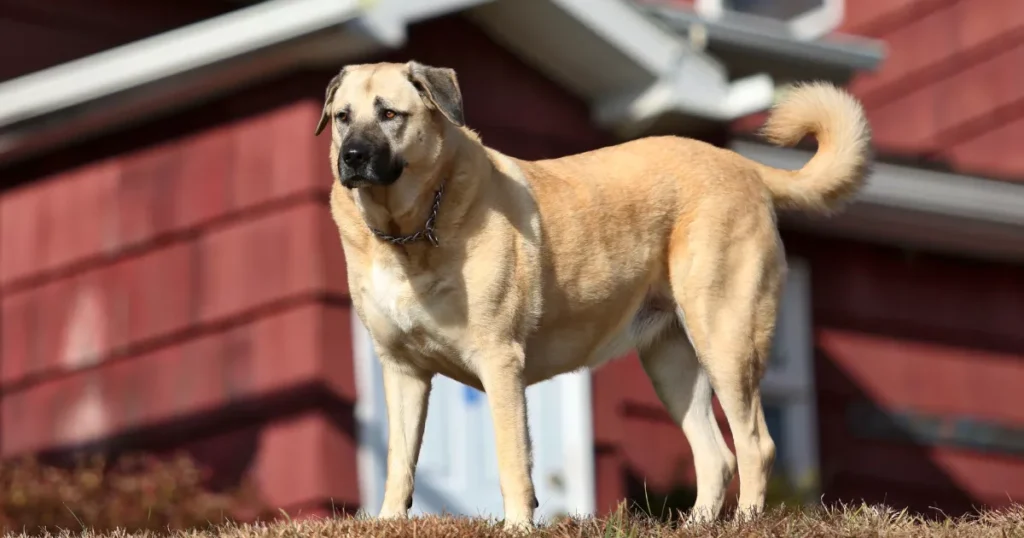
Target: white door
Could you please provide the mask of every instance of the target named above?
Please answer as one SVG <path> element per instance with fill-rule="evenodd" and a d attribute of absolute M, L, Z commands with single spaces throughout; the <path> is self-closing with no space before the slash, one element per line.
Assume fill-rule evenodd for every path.
<path fill-rule="evenodd" d="M 442 376 L 434 376 L 423 443 L 417 469 L 412 514 L 451 514 L 503 518 L 503 506 L 499 483 L 493 425 L 485 394 Z M 589 515 L 594 513 L 594 462 L 589 371 L 559 377 L 527 388 L 527 405 L 534 460 L 533 478 L 539 505 L 537 516 L 538 522 L 559 514 Z M 359 469 L 362 506 L 370 514 L 376 514 L 380 508 L 386 471 L 387 421 L 380 364 L 373 351 L 368 334 L 357 318 L 353 315 L 354 353 L 359 398 L 356 409 L 360 440 Z"/>

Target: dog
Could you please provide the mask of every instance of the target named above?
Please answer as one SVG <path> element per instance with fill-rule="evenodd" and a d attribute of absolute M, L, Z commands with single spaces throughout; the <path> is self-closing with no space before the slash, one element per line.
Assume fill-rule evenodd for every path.
<path fill-rule="evenodd" d="M 825 82 L 797 85 L 775 104 L 763 131 L 769 141 L 786 147 L 814 134 L 819 147 L 804 168 L 793 171 L 767 167 L 726 149 L 684 137 L 652 136 L 557 159 L 530 161 L 513 158 L 489 147 L 465 124 L 461 91 L 455 70 L 412 62 L 346 65 L 328 84 L 316 136 L 330 125 L 331 213 L 339 231 L 354 310 L 368 330 L 382 366 L 388 421 L 388 453 L 385 491 L 379 517 L 405 517 L 410 508 L 432 377 L 439 374 L 486 392 L 494 425 L 506 528 L 532 528 L 536 505 L 524 388 L 566 372 L 595 367 L 635 349 L 656 393 L 692 447 L 698 492 L 689 520 L 718 518 L 729 482 L 738 468 L 740 485 L 737 513 L 760 514 L 775 453 L 762 408 L 758 386 L 768 361 L 786 263 L 776 221 L 777 208 L 829 215 L 840 210 L 864 183 L 870 163 L 870 132 L 861 104 L 846 92 Z M 712 411 L 712 393 L 717 394 L 735 441 L 736 456 L 727 447 Z"/>

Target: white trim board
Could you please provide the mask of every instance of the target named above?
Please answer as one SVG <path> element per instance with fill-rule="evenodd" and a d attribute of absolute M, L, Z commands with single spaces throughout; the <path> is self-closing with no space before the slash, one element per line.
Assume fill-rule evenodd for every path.
<path fill-rule="evenodd" d="M 784 227 L 816 234 L 829 234 L 917 249 L 1003 261 L 1024 262 L 1024 184 L 1014 183 L 877 162 L 866 186 L 846 210 L 829 218 L 811 217 L 788 213 L 779 214 Z M 775 147 L 760 143 L 737 140 L 730 144 L 730 148 L 753 160 L 783 169 L 798 169 L 811 158 L 811 152 Z"/>
<path fill-rule="evenodd" d="M 378 446 L 379 441 L 387 439 L 387 432 L 379 429 L 380 422 L 376 418 L 387 412 L 381 405 L 383 387 L 375 382 L 374 365 L 375 358 L 369 333 L 353 309 L 350 316 L 352 339 L 354 377 L 357 397 L 354 408 L 354 414 L 357 432 L 357 455 L 356 459 L 361 511 L 373 515 L 381 508 L 375 504 L 383 497 L 383 482 L 382 477 L 386 477 L 386 447 Z"/>
<path fill-rule="evenodd" d="M 805 259 L 787 256 L 788 269 L 778 312 L 779 317 L 773 342 L 772 360 L 761 383 L 762 405 L 780 407 L 783 414 L 782 431 L 774 432 L 776 445 L 785 445 L 787 451 L 780 457 L 789 482 L 809 502 L 816 502 L 820 493 L 819 445 L 815 379 L 810 265 Z"/>

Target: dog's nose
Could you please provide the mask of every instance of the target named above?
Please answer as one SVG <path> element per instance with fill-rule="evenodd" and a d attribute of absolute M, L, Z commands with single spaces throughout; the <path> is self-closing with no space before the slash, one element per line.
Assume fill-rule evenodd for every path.
<path fill-rule="evenodd" d="M 342 156 L 344 163 L 350 167 L 355 168 L 366 163 L 370 153 L 367 147 L 353 144 L 343 150 L 343 154 Z"/>

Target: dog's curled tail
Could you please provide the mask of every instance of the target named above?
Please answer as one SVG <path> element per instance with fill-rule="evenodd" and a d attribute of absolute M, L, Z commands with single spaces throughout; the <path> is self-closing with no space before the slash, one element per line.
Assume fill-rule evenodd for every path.
<path fill-rule="evenodd" d="M 769 141 L 780 146 L 793 146 L 808 134 L 814 135 L 818 143 L 818 150 L 805 166 L 795 171 L 778 169 L 761 165 L 761 175 L 777 207 L 820 213 L 830 213 L 840 209 L 843 203 L 860 189 L 865 181 L 870 158 L 870 131 L 861 104 L 847 92 L 828 83 L 818 82 L 793 86 L 774 106 L 762 132 Z"/>

